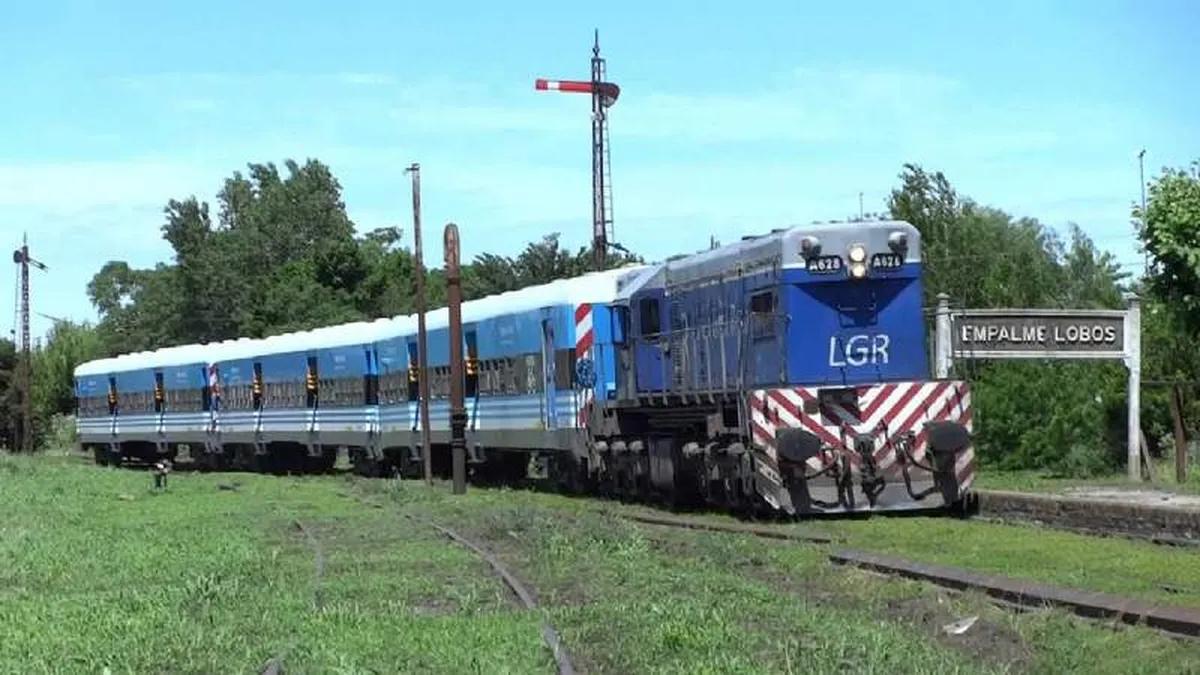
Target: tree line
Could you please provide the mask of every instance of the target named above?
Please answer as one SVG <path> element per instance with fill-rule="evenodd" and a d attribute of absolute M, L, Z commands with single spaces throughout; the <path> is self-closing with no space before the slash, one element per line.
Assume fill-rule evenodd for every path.
<path fill-rule="evenodd" d="M 161 231 L 175 253 L 173 261 L 142 270 L 116 260 L 103 265 L 86 288 L 101 320 L 95 325 L 58 322 L 34 357 L 36 430 L 47 436 L 53 416 L 72 410 L 71 370 L 89 358 L 187 343 L 262 336 L 342 322 L 413 313 L 416 264 L 399 227 L 384 227 L 358 235 L 342 201 L 341 186 L 327 165 L 310 159 L 304 163 L 254 164 L 226 179 L 212 206 L 193 197 L 167 202 Z M 1145 275 L 1135 280 L 1072 223 L 1064 237 L 1033 218 L 1017 217 L 959 194 L 942 173 L 906 164 L 886 204 L 891 217 L 910 221 L 922 233 L 927 307 L 944 291 L 961 307 L 1122 307 L 1122 292 L 1134 291 L 1144 296 L 1144 369 L 1147 378 L 1199 379 L 1200 361 L 1192 346 L 1200 328 L 1200 184 L 1197 169 L 1164 171 L 1151 185 L 1147 212 L 1132 211 L 1137 233 L 1154 262 Z M 1075 475 L 1109 471 L 1123 456 L 1124 374 L 1119 364 L 1005 362 L 959 366 L 975 387 L 977 448 L 989 466 L 1053 469 Z M 515 257 L 481 253 L 463 268 L 464 296 L 469 299 L 577 275 L 591 269 L 590 251 L 563 248 L 556 233 L 529 244 Z M 1163 396 L 1144 393 L 1143 419 L 1152 445 L 1170 430 Z M 13 344 L 0 340 L 0 403 L 12 407 Z M 439 259 L 425 276 L 430 308 L 443 304 L 445 287 Z M 639 260 L 634 254 L 609 257 L 612 267 Z M 10 417 L 0 420 L 0 442 L 6 437 Z"/>

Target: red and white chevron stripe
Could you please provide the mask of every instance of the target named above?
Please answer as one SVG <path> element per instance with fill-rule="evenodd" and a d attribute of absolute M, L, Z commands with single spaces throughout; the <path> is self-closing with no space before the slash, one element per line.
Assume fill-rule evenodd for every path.
<path fill-rule="evenodd" d="M 583 358 L 592 358 L 592 349 L 594 342 L 593 316 L 592 305 L 584 303 L 578 306 L 575 311 L 575 334 L 576 338 L 575 351 L 575 357 L 577 361 Z M 576 416 L 577 426 L 586 427 L 588 409 L 594 397 L 594 388 L 590 387 L 584 388 L 576 384 Z"/>
<path fill-rule="evenodd" d="M 855 471 L 862 459 L 854 449 L 854 437 L 859 434 L 872 434 L 875 445 L 874 459 L 878 471 L 895 476 L 901 470 L 896 461 L 895 444 L 911 431 L 915 437 L 912 452 L 914 458 L 923 461 L 928 445 L 924 423 L 945 420 L 958 421 L 970 430 L 972 415 L 969 386 L 959 381 L 891 383 L 853 388 L 840 400 L 822 399 L 817 387 L 754 390 L 749 396 L 753 440 L 772 460 L 776 460 L 775 435 L 779 428 L 802 428 L 818 436 L 828 448 L 823 454 L 808 461 L 809 468 L 817 472 L 824 469 L 844 453 Z M 973 480 L 975 467 L 973 448 L 969 448 L 958 456 L 956 471 L 961 488 L 965 490 Z"/>

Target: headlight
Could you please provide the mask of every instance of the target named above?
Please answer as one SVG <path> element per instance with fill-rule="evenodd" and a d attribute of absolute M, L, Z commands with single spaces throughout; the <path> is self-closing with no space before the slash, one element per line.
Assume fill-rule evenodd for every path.
<path fill-rule="evenodd" d="M 855 279 L 861 279 L 865 278 L 867 271 L 866 263 L 861 262 L 852 262 L 849 267 L 851 277 Z"/>
<path fill-rule="evenodd" d="M 854 244 L 849 249 L 848 255 L 849 259 L 852 263 L 864 263 L 866 260 L 866 248 L 861 244 Z"/>

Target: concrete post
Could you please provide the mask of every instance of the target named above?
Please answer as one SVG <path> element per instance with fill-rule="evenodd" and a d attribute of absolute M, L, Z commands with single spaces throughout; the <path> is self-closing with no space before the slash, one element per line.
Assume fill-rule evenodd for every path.
<path fill-rule="evenodd" d="M 937 296 L 937 304 L 935 326 L 935 366 L 934 371 L 936 379 L 948 379 L 952 363 L 952 349 L 951 320 L 948 295 L 940 292 Z"/>
<path fill-rule="evenodd" d="M 1128 369 L 1128 396 L 1127 459 L 1128 480 L 1141 481 L 1140 442 L 1140 390 L 1141 368 L 1141 318 L 1140 299 L 1133 293 L 1125 295 L 1128 307 L 1124 322 L 1125 340 L 1125 363 Z"/>

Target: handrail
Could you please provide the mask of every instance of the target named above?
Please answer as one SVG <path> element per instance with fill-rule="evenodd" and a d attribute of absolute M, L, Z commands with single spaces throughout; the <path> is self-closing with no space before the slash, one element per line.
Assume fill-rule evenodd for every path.
<path fill-rule="evenodd" d="M 778 355 L 781 371 L 786 373 L 786 351 L 780 344 L 787 335 L 791 317 L 784 312 L 748 313 L 744 318 L 670 330 L 648 336 L 634 337 L 632 341 L 635 349 L 640 346 L 657 347 L 663 352 L 659 365 L 661 386 L 641 394 L 666 396 L 673 393 L 707 396 L 739 390 L 751 379 L 746 370 L 749 362 L 746 356 L 756 341 L 770 342 Z M 731 374 L 728 361 L 729 335 L 737 335 L 736 352 L 738 362 Z M 714 366 L 712 353 L 714 348 L 720 349 L 720 379 L 713 377 L 717 370 Z M 755 335 L 755 326 L 772 325 L 772 333 Z M 697 369 L 703 357 L 703 378 Z"/>

